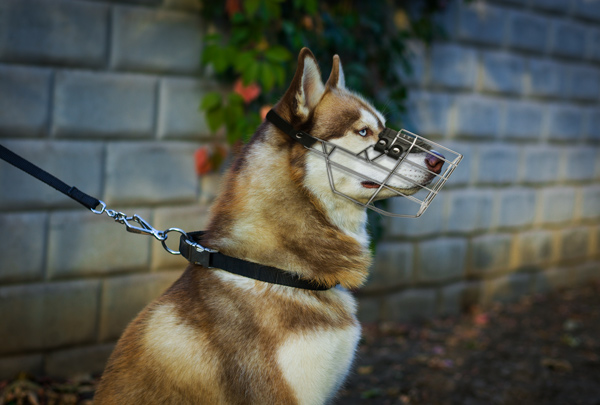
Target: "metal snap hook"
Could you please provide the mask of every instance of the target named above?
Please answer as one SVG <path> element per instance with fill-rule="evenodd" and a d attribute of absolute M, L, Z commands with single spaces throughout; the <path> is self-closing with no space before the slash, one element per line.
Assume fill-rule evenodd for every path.
<path fill-rule="evenodd" d="M 90 208 L 91 211 L 95 214 L 100 214 L 104 213 L 107 205 L 106 204 L 106 203 L 101 200 L 98 200 L 100 205 L 101 205 L 100 209 L 96 210 L 95 208 Z"/>

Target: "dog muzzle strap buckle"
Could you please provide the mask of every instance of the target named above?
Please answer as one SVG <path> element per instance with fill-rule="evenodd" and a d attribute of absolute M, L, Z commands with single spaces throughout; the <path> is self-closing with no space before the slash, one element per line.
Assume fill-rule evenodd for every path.
<path fill-rule="evenodd" d="M 275 125 L 279 129 L 283 131 L 295 141 L 301 143 L 304 147 L 310 148 L 318 140 L 305 132 L 297 130 L 288 122 L 284 119 L 272 109 L 267 113 L 266 119 Z"/>
<path fill-rule="evenodd" d="M 334 194 L 341 196 L 359 205 L 381 214 L 394 217 L 417 217 L 422 215 L 462 159 L 462 155 L 452 150 L 409 131 L 386 128 L 378 134 L 378 141 L 357 151 L 352 151 L 341 146 L 342 140 L 327 141 L 315 137 L 305 132 L 297 130 L 287 121 L 271 109 L 267 114 L 266 119 L 294 140 L 309 150 L 321 156 L 325 161 L 330 187 Z M 405 197 L 389 202 L 390 210 L 375 202 L 392 197 Z M 354 184 L 354 189 L 348 189 L 348 184 Z"/>

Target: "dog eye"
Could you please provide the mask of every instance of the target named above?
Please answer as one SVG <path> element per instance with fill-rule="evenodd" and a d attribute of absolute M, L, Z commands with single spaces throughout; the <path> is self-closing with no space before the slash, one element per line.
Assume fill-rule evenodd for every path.
<path fill-rule="evenodd" d="M 358 131 L 359 136 L 360 135 L 364 137 L 366 136 L 368 132 L 367 128 L 364 128 Z"/>

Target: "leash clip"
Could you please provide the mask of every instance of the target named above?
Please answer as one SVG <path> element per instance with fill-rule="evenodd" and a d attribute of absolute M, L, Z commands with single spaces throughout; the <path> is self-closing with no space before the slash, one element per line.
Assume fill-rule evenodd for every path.
<path fill-rule="evenodd" d="M 169 248 L 166 244 L 169 232 L 178 232 L 184 236 L 188 236 L 186 232 L 178 228 L 169 228 L 163 231 L 158 230 L 151 226 L 149 222 L 148 222 L 138 215 L 128 216 L 124 213 L 111 209 L 106 209 L 106 203 L 100 200 L 99 199 L 100 209 L 91 209 L 92 212 L 96 214 L 101 214 L 105 213 L 117 222 L 125 225 L 128 232 L 136 234 L 151 235 L 162 243 L 163 248 L 169 253 L 175 255 L 180 255 L 180 252 Z"/>
<path fill-rule="evenodd" d="M 139 234 L 149 235 L 154 236 L 158 240 L 162 242 L 166 239 L 166 235 L 164 231 L 160 231 L 154 228 L 146 221 L 135 213 L 132 217 L 123 216 L 119 222 L 121 222 L 125 225 L 128 232 Z M 142 226 L 136 226 L 131 223 L 133 222 L 138 224 Z"/>
<path fill-rule="evenodd" d="M 100 205 L 101 205 L 100 209 L 90 208 L 91 211 L 95 214 L 100 214 L 100 215 L 105 212 L 106 207 L 107 207 L 106 203 L 100 200 L 98 200 Z"/>

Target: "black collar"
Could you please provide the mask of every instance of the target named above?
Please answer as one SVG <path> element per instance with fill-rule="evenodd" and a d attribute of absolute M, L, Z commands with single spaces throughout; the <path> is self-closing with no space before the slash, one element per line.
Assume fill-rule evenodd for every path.
<path fill-rule="evenodd" d="M 202 246 L 199 242 L 205 231 L 195 231 L 181 236 L 179 250 L 182 256 L 186 258 L 189 262 L 208 268 L 218 268 L 234 274 L 261 281 L 273 284 L 281 285 L 308 290 L 315 290 L 320 291 L 327 290 L 330 288 L 321 286 L 311 281 L 299 278 L 298 276 L 283 270 L 273 267 L 266 266 L 225 255 L 215 250 Z"/>

